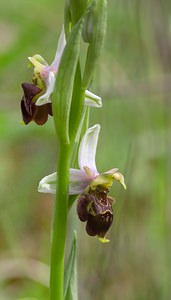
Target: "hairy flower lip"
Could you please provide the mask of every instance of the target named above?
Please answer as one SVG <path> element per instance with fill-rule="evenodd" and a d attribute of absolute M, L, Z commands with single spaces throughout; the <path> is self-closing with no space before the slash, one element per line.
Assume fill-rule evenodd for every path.
<path fill-rule="evenodd" d="M 39 88 L 33 84 L 27 83 L 23 83 L 21 84 L 24 94 L 24 96 L 22 98 L 25 103 L 25 105 L 27 112 L 31 115 L 32 115 L 31 104 L 35 103 L 36 102 L 36 98 L 42 91 L 43 90 Z"/>
<path fill-rule="evenodd" d="M 88 234 L 88 235 L 93 236 L 97 235 L 99 237 L 104 239 L 107 232 L 111 226 L 113 221 L 113 211 L 112 207 L 113 199 L 109 197 L 107 192 L 97 188 L 95 191 L 90 190 L 88 193 L 83 193 L 79 196 L 77 204 L 77 211 L 79 218 L 82 222 L 86 222 L 86 230 Z"/>
<path fill-rule="evenodd" d="M 41 94 L 42 90 L 33 84 L 27 83 L 22 83 L 21 85 L 23 89 L 24 95 L 21 100 L 21 108 L 23 120 L 26 125 L 30 123 L 31 121 L 35 121 L 35 123 L 39 125 L 43 125 L 47 121 L 48 117 L 48 113 L 50 115 L 52 115 L 52 111 L 51 104 L 47 104 L 41 107 L 37 107 L 35 104 L 37 97 Z"/>

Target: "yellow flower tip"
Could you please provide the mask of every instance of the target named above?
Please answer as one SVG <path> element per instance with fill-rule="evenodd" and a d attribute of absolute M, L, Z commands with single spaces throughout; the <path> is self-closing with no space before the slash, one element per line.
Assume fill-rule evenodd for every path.
<path fill-rule="evenodd" d="M 126 184 L 124 183 L 122 184 L 125 190 L 127 189 Z"/>
<path fill-rule="evenodd" d="M 124 181 L 124 177 L 121 173 L 117 172 L 113 174 L 113 179 L 114 179 L 120 182 L 121 184 L 124 188 L 126 191 L 126 185 Z"/>
<path fill-rule="evenodd" d="M 124 189 L 126 190 L 127 188 L 125 183 L 124 180 L 119 180 Z"/>
<path fill-rule="evenodd" d="M 39 69 L 40 71 L 42 68 L 43 67 L 46 65 L 42 62 L 44 61 L 42 57 L 42 61 L 41 59 L 37 57 L 39 55 L 35 55 L 31 57 L 28 57 L 29 62 L 30 60 L 31 65 Z"/>
<path fill-rule="evenodd" d="M 20 121 L 18 122 L 22 125 L 27 125 L 23 122 L 25 121 Z"/>
<path fill-rule="evenodd" d="M 32 57 L 28 57 L 29 61 L 35 66 L 39 66 L 37 67 L 44 66 L 48 66 L 48 64 L 42 56 L 38 54 L 33 55 Z"/>
<path fill-rule="evenodd" d="M 110 241 L 111 240 L 104 238 L 106 237 L 98 237 L 99 241 L 102 243 L 109 243 Z"/>
<path fill-rule="evenodd" d="M 36 60 L 35 60 L 34 56 L 32 57 L 28 57 L 29 62 L 33 64 Z"/>

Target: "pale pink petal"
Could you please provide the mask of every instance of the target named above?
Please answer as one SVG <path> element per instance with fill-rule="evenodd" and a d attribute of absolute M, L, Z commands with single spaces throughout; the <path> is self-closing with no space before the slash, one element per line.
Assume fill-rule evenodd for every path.
<path fill-rule="evenodd" d="M 66 42 L 64 28 L 62 28 L 62 29 L 58 43 L 57 50 L 55 56 L 55 57 L 52 63 L 49 67 L 49 69 L 55 73 L 57 72 L 61 58 L 66 44 Z"/>
<path fill-rule="evenodd" d="M 111 169 L 105 172 L 102 173 L 104 174 L 113 174 L 117 172 L 118 170 L 118 168 L 114 168 L 112 169 Z"/>

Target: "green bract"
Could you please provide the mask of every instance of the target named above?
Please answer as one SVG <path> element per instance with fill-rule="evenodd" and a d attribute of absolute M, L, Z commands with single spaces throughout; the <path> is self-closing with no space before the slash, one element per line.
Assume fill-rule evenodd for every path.
<path fill-rule="evenodd" d="M 76 232 L 74 232 L 74 236 L 70 253 L 66 266 L 65 270 L 64 283 L 64 300 L 76 300 L 78 299 L 77 292 L 77 276 L 76 259 L 77 245 L 77 241 Z"/>
<path fill-rule="evenodd" d="M 77 23 L 77 22 L 81 17 L 84 13 L 88 3 L 88 0 L 69 0 L 70 10 L 72 23 L 74 24 Z"/>
<path fill-rule="evenodd" d="M 69 124 L 70 110 L 72 97 L 73 87 L 76 69 L 78 60 L 80 45 L 81 32 L 83 23 L 83 17 L 74 27 L 70 34 L 61 59 L 59 68 L 56 80 L 55 89 L 53 96 L 52 104 L 55 124 L 59 139 L 65 143 L 70 143 L 69 132 Z"/>

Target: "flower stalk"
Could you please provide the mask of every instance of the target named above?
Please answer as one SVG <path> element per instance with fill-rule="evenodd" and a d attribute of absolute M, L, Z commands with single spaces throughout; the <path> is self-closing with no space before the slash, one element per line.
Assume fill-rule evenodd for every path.
<path fill-rule="evenodd" d="M 54 211 L 52 230 L 51 260 L 50 285 L 50 300 L 63 300 L 63 296 L 64 290 L 63 292 L 64 282 L 64 257 L 65 253 L 66 231 L 67 224 L 68 204 L 68 191 L 69 179 L 70 157 L 70 144 L 61 143 L 59 149 L 59 153 L 58 166 L 57 170 L 58 174 L 57 186 L 56 197 L 54 205 Z"/>

